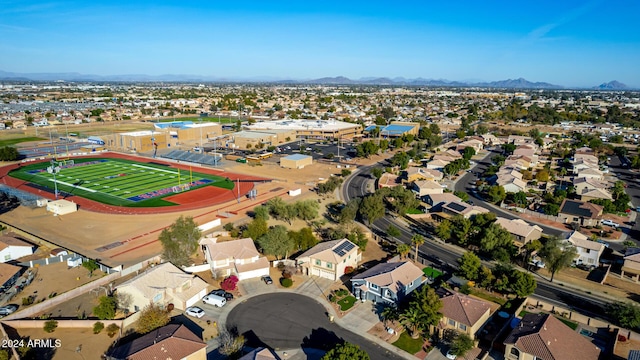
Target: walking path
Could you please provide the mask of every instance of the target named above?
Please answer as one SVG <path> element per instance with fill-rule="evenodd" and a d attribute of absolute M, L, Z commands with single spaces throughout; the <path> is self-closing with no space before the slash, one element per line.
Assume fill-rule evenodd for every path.
<path fill-rule="evenodd" d="M 329 289 L 335 282 L 325 279 L 310 277 L 294 289 L 284 289 L 275 285 L 266 287 L 259 279 L 247 280 L 239 284 L 239 289 L 243 296 L 237 301 L 228 302 L 221 310 L 218 320 L 218 325 L 220 329 L 224 328 L 229 314 L 235 307 L 252 297 L 266 294 L 282 292 L 290 292 L 313 298 L 323 305 L 336 324 L 373 342 L 391 352 L 406 359 L 416 360 L 416 357 L 368 333 L 368 332 L 379 320 L 373 309 L 371 302 L 357 303 L 344 317 L 339 317 L 334 308 L 327 300 Z M 305 352 L 300 348 L 275 351 L 283 359 L 301 360 L 311 358 L 309 352 Z M 208 341 L 207 352 L 217 354 L 215 349 L 219 347 L 218 338 Z M 320 351 L 317 356 L 318 360 L 323 354 Z M 208 359 L 213 359 L 210 353 Z"/>

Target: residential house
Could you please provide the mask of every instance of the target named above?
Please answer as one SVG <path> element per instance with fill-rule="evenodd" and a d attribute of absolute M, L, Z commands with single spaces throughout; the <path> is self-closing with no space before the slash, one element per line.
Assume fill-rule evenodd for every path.
<path fill-rule="evenodd" d="M 0 263 L 0 291 L 4 291 L 12 287 L 18 279 L 22 273 L 24 269 L 23 267 L 13 265 L 5 263 Z"/>
<path fill-rule="evenodd" d="M 502 144 L 502 140 L 501 140 L 494 135 L 492 134 L 483 134 L 485 135 L 481 135 L 481 137 L 483 140 L 485 146 L 491 146 L 500 145 Z"/>
<path fill-rule="evenodd" d="M 604 178 L 604 173 L 598 169 L 596 168 L 587 168 L 579 170 L 575 175 L 577 177 L 588 178 L 592 178 L 598 180 L 603 180 Z"/>
<path fill-rule="evenodd" d="M 445 166 L 451 162 L 452 161 L 448 161 L 441 159 L 434 159 L 427 163 L 426 164 L 427 169 L 438 170 L 443 170 Z"/>
<path fill-rule="evenodd" d="M 129 342 L 119 344 L 107 352 L 105 356 L 105 360 L 133 360 L 166 359 L 201 360 L 207 360 L 206 343 L 191 331 L 184 324 L 169 324 L 154 330 L 144 335 Z"/>
<path fill-rule="evenodd" d="M 580 193 L 575 192 L 579 197 L 581 201 L 589 202 L 591 200 L 598 199 L 609 200 L 613 201 L 612 194 L 606 190 L 602 189 L 592 189 L 586 188 Z"/>
<path fill-rule="evenodd" d="M 193 305 L 208 293 L 208 284 L 203 280 L 195 275 L 186 273 L 171 263 L 167 262 L 153 267 L 145 272 L 123 283 L 117 287 L 117 292 L 130 294 L 132 298 L 131 306 L 135 312 L 139 311 L 150 304 L 154 304 L 164 306 L 171 303 L 178 309 L 184 310 L 188 307 Z"/>
<path fill-rule="evenodd" d="M 213 276 L 217 278 L 223 278 L 232 275 L 237 276 L 239 280 L 244 280 L 263 276 L 269 274 L 269 262 L 266 257 L 260 255 L 251 238 L 246 238 L 222 242 L 217 242 L 216 238 L 209 237 L 201 239 L 200 243 L 203 248 L 206 260 L 210 267 Z"/>
<path fill-rule="evenodd" d="M 15 233 L 9 233 L 8 234 L 0 236 L 0 262 L 5 262 L 17 259 L 26 256 L 33 254 L 35 246 L 18 237 Z"/>
<path fill-rule="evenodd" d="M 526 182 L 518 178 L 512 177 L 507 176 L 506 178 L 502 179 L 499 178 L 499 183 L 504 189 L 506 193 L 511 193 L 524 192 L 526 189 Z"/>
<path fill-rule="evenodd" d="M 361 254 L 357 245 L 345 238 L 341 240 L 326 241 L 318 244 L 297 257 L 296 261 L 302 268 L 305 274 L 311 276 L 317 276 L 335 281 L 339 280 L 340 277 L 345 274 L 345 268 L 350 267 L 355 268 L 361 259 Z"/>
<path fill-rule="evenodd" d="M 430 180 L 422 180 L 418 181 L 415 181 L 412 186 L 412 190 L 420 197 L 431 194 L 440 194 L 444 193 L 444 188 L 438 183 L 434 181 Z"/>
<path fill-rule="evenodd" d="M 465 333 L 474 339 L 480 330 L 490 317 L 492 313 L 492 303 L 481 299 L 472 297 L 449 289 L 439 288 L 436 291 L 443 305 L 440 311 L 443 316 L 435 328 L 442 338 L 444 331 L 448 329 Z"/>
<path fill-rule="evenodd" d="M 459 151 L 451 149 L 448 149 L 438 154 L 441 155 L 447 156 L 455 160 L 460 159 L 462 159 L 463 156 L 462 155 Z"/>
<path fill-rule="evenodd" d="M 599 205 L 581 201 L 568 199 L 564 199 L 560 206 L 558 216 L 561 221 L 565 223 L 576 223 L 582 226 L 596 226 L 600 224 L 601 218 L 603 211 L 603 207 Z"/>
<path fill-rule="evenodd" d="M 376 303 L 397 303 L 421 285 L 423 281 L 424 274 L 421 269 L 409 261 L 403 261 L 401 262 L 395 262 L 378 264 L 362 273 L 354 276 L 351 281 L 352 292 L 357 299 L 364 300 L 370 300 Z"/>
<path fill-rule="evenodd" d="M 452 193 L 443 193 L 439 194 L 428 194 L 421 199 L 426 203 L 431 206 L 428 212 L 438 212 L 442 211 L 442 205 L 452 202 L 456 201 L 460 201 L 461 199 Z"/>
<path fill-rule="evenodd" d="M 595 241 L 591 241 L 587 236 L 577 231 L 574 231 L 568 235 L 565 240 L 575 247 L 577 254 L 576 258 L 574 259 L 574 263 L 578 265 L 582 264 L 595 267 L 599 266 L 600 258 L 605 248 L 604 244 L 599 243 Z"/>
<path fill-rule="evenodd" d="M 584 336 L 567 326 L 553 315 L 542 313 L 529 313 L 524 316 L 521 321 L 511 332 L 504 341 L 505 349 L 505 359 L 510 360 L 572 359 L 589 360 L 598 360 L 600 355 L 600 349 Z"/>
<path fill-rule="evenodd" d="M 521 145 L 530 144 L 534 144 L 534 139 L 528 136 L 513 135 L 509 135 L 507 139 L 507 143 L 514 144 L 518 146 Z"/>
<path fill-rule="evenodd" d="M 418 167 L 409 167 L 408 169 L 404 171 L 404 173 L 405 177 L 408 182 L 414 182 L 420 180 L 426 180 L 431 178 L 431 174 L 424 171 L 426 170 L 426 169 Z"/>
<path fill-rule="evenodd" d="M 271 349 L 263 347 L 259 347 L 242 356 L 237 360 L 280 360 L 280 357 L 274 352 Z"/>
<path fill-rule="evenodd" d="M 623 279 L 625 275 L 630 276 L 637 284 L 640 279 L 640 248 L 629 248 L 625 253 L 623 266 L 622 267 L 621 276 Z M 1 270 L 0 274 L 2 274 Z"/>
<path fill-rule="evenodd" d="M 484 145 L 483 141 L 482 141 L 475 139 L 470 139 L 459 143 L 456 147 L 456 151 L 464 151 L 465 147 L 470 147 L 474 149 L 476 153 L 483 149 Z"/>
<path fill-rule="evenodd" d="M 596 189 L 609 191 L 610 185 L 608 182 L 595 179 L 591 178 L 574 178 L 573 183 L 574 189 L 578 195 L 588 192 L 585 190 L 592 190 Z"/>
<path fill-rule="evenodd" d="M 503 166 L 507 166 L 514 167 L 519 170 L 527 169 L 531 167 L 531 163 L 529 159 L 527 157 L 523 156 L 517 156 L 511 155 L 505 159 Z"/>
<path fill-rule="evenodd" d="M 425 180 L 441 181 L 443 179 L 444 175 L 441 171 L 433 169 L 429 169 L 425 168 L 423 169 L 423 173 L 425 176 Z"/>
<path fill-rule="evenodd" d="M 529 242 L 540 238 L 544 229 L 537 225 L 532 225 L 521 219 L 508 219 L 501 217 L 496 217 L 496 223 L 500 225 L 512 235 L 514 240 L 514 244 L 519 248 L 521 248 Z"/>
<path fill-rule="evenodd" d="M 442 206 L 442 212 L 451 216 L 455 216 L 459 215 L 467 219 L 472 217 L 478 214 L 484 213 L 488 213 L 490 211 L 482 207 L 472 205 L 458 201 L 454 201 L 447 203 Z"/>

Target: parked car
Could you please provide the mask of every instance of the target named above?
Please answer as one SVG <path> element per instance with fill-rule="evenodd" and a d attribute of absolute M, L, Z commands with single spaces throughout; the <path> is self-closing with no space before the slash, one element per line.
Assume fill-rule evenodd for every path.
<path fill-rule="evenodd" d="M 217 307 L 221 307 L 225 305 L 227 300 L 223 297 L 217 295 L 209 294 L 202 298 L 203 303 L 213 305 Z"/>
<path fill-rule="evenodd" d="M 619 224 L 611 220 L 607 220 L 609 219 L 601 221 L 603 225 L 605 225 L 613 227 L 619 227 Z"/>
<path fill-rule="evenodd" d="M 214 295 L 219 296 L 225 298 L 228 302 L 228 300 L 232 300 L 234 299 L 234 295 L 233 294 L 221 289 L 217 289 L 219 290 L 214 290 L 209 293 L 209 295 Z"/>
<path fill-rule="evenodd" d="M 272 278 L 268 275 L 266 275 L 261 277 L 262 281 L 263 281 L 268 285 L 273 283 L 273 282 Z"/>
<path fill-rule="evenodd" d="M 202 318 L 205 314 L 204 310 L 196 306 L 192 306 L 194 307 L 188 307 L 185 311 L 186 314 L 190 316 L 198 318 Z"/>
<path fill-rule="evenodd" d="M 17 310 L 18 308 L 18 306 L 14 304 L 11 304 L 7 305 L 0 307 L 0 316 L 6 316 L 11 314 Z"/>
<path fill-rule="evenodd" d="M 607 249 L 610 246 L 609 243 L 601 239 L 597 239 L 599 240 L 596 240 L 596 242 L 603 244 Z"/>
<path fill-rule="evenodd" d="M 576 268 L 586 271 L 590 271 L 594 269 L 595 269 L 595 265 L 579 264 L 575 266 L 578 267 Z"/>
<path fill-rule="evenodd" d="M 448 359 L 455 360 L 457 356 L 453 353 L 453 350 L 449 350 L 446 354 L 446 358 Z"/>

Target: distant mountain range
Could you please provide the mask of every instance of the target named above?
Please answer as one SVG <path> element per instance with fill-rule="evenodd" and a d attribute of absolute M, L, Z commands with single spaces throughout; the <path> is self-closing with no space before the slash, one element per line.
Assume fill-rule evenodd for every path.
<path fill-rule="evenodd" d="M 405 86 L 461 87 L 504 88 L 515 89 L 564 89 L 568 87 L 542 82 L 531 82 L 522 78 L 488 82 L 475 82 L 453 81 L 442 79 L 426 79 L 422 78 L 408 79 L 400 77 L 393 78 L 379 77 L 370 77 L 358 79 L 351 79 L 343 76 L 301 80 L 286 80 L 269 77 L 235 78 L 182 74 L 149 75 L 141 74 L 113 75 L 104 76 L 91 74 L 69 73 L 19 73 L 7 72 L 0 70 L 0 81 L 60 81 L 83 82 L 207 82 L 230 83 L 262 83 L 340 85 L 372 85 Z M 590 88 L 597 90 L 625 90 L 630 89 L 626 85 L 617 81 L 613 81 Z"/>

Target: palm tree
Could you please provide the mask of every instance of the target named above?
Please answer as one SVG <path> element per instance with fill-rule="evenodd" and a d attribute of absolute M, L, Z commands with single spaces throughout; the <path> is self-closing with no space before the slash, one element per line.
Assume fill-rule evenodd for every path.
<path fill-rule="evenodd" d="M 418 259 L 418 248 L 425 243 L 425 239 L 422 235 L 418 234 L 414 234 L 416 235 L 413 235 L 411 242 L 415 247 L 415 260 L 417 263 Z"/>
<path fill-rule="evenodd" d="M 396 249 L 401 259 L 404 258 L 406 259 L 407 255 L 410 253 L 411 249 L 411 247 L 407 244 L 400 244 Z"/>
<path fill-rule="evenodd" d="M 418 339 L 421 333 L 424 328 L 424 314 L 420 308 L 412 304 L 409 308 L 404 311 L 399 317 L 400 323 L 405 326 L 410 333 L 413 339 Z"/>
<path fill-rule="evenodd" d="M 381 311 L 380 316 L 382 318 L 384 326 L 388 328 L 388 322 L 398 320 L 399 316 L 398 308 L 394 305 L 387 305 L 389 306 L 385 306 L 383 310 Z"/>

